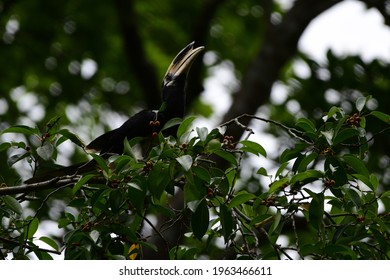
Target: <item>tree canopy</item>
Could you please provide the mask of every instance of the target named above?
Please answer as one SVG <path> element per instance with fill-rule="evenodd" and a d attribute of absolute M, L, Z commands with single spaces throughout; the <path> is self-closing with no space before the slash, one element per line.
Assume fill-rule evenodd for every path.
<path fill-rule="evenodd" d="M 0 217 L 0 258 L 30 258 L 49 259 L 56 255 L 69 259 L 233 259 L 390 259 L 390 157 L 387 147 L 389 141 L 390 63 L 377 59 L 366 61 L 359 56 L 338 56 L 328 50 L 326 62 L 319 62 L 299 50 L 297 44 L 310 22 L 322 13 L 345 0 L 297 0 L 286 8 L 277 1 L 164 1 L 22 1 L 2 0 L 0 4 L 0 23 L 2 34 L 0 45 Z M 188 79 L 186 118 L 170 122 L 167 126 L 180 125 L 177 134 L 166 138 L 161 132 L 154 147 L 141 157 L 137 153 L 138 138 L 125 142 L 125 154 L 103 159 L 99 154 L 88 154 L 83 149 L 86 143 L 108 130 L 118 127 L 122 122 L 142 108 L 159 109 L 161 79 L 175 54 L 191 41 L 206 47 L 205 55 L 193 65 Z M 226 81 L 230 86 L 223 89 L 232 99 L 230 106 L 211 128 L 195 124 L 198 117 L 209 118 L 215 114 L 213 107 L 202 98 L 206 82 L 219 69 L 228 69 L 236 82 Z M 98 163 L 97 171 L 86 174 L 62 177 L 33 184 L 23 182 L 34 174 L 91 159 Z M 360 0 L 369 9 L 376 9 L 382 16 L 386 25 L 390 24 L 388 1 Z M 284 87 L 288 94 L 282 103 L 274 102 L 270 97 L 275 84 Z M 306 66 L 309 75 L 300 75 L 294 67 L 296 60 Z M 271 153 L 265 139 L 270 139 L 275 147 Z M 56 231 L 41 231 L 54 223 Z"/>

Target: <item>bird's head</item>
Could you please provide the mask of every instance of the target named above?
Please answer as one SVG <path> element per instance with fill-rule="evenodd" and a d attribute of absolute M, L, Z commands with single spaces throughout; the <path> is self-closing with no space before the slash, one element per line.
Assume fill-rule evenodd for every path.
<path fill-rule="evenodd" d="M 194 49 L 194 42 L 192 42 L 189 44 L 177 54 L 168 68 L 163 80 L 162 91 L 162 97 L 163 101 L 167 101 L 169 97 L 170 93 L 180 94 L 184 95 L 184 91 L 187 75 L 192 64 L 196 58 L 199 54 L 204 48 L 203 46 L 198 47 Z M 176 92 L 178 91 L 183 91 L 180 93 Z"/>

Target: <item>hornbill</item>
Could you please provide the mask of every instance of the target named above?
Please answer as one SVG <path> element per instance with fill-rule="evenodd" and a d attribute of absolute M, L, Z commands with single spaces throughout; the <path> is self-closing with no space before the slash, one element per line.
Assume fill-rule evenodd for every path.
<path fill-rule="evenodd" d="M 192 64 L 204 47 L 194 47 L 194 41 L 179 52 L 168 68 L 163 80 L 162 87 L 162 104 L 159 110 L 142 110 L 130 118 L 121 126 L 98 137 L 85 147 L 86 149 L 98 152 L 102 155 L 119 154 L 123 154 L 125 138 L 129 140 L 138 137 L 151 137 L 155 132 L 159 132 L 168 121 L 174 118 L 180 118 L 184 117 L 185 103 L 185 91 L 187 75 Z M 96 162 L 92 160 L 86 163 L 78 164 L 63 168 L 51 171 L 49 174 L 31 178 L 24 183 L 33 183 L 48 180 L 57 177 L 67 175 L 81 174 L 93 170 L 96 166 Z M 175 134 L 175 129 L 168 129 L 168 134 Z"/>

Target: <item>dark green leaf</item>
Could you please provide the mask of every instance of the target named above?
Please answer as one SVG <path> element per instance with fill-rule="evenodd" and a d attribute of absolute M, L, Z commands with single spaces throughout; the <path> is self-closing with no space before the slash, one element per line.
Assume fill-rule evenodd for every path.
<path fill-rule="evenodd" d="M 205 168 L 201 166 L 196 165 L 192 167 L 192 170 L 193 174 L 199 178 L 203 181 L 207 183 L 209 183 L 211 179 L 211 176 L 208 170 Z"/>
<path fill-rule="evenodd" d="M 215 153 L 213 154 L 215 154 L 220 157 L 235 165 L 237 165 L 237 160 L 235 156 L 231 153 L 223 150 L 217 150 L 213 152 Z"/>
<path fill-rule="evenodd" d="M 311 225 L 317 229 L 319 229 L 322 225 L 323 218 L 324 212 L 324 195 L 323 193 L 319 193 L 317 194 L 305 188 L 305 191 L 309 193 L 311 195 L 312 199 L 310 203 L 309 210 L 309 221 Z"/>
<path fill-rule="evenodd" d="M 86 184 L 89 180 L 95 176 L 96 175 L 90 174 L 83 176 L 74 186 L 71 193 L 76 194 L 78 190 Z"/>
<path fill-rule="evenodd" d="M 353 137 L 359 136 L 359 134 L 360 134 L 358 130 L 354 128 L 347 128 L 342 130 L 334 137 L 333 144 L 336 145 L 340 143 L 343 143 L 344 141 Z"/>
<path fill-rule="evenodd" d="M 30 239 L 34 237 L 34 235 L 36 232 L 39 226 L 39 222 L 38 218 L 34 217 L 36 218 L 34 218 L 30 221 L 28 225 L 27 238 Z"/>
<path fill-rule="evenodd" d="M 165 130 L 170 128 L 181 124 L 183 120 L 180 118 L 172 118 L 174 119 L 170 119 L 164 126 L 162 130 Z"/>
<path fill-rule="evenodd" d="M 35 128 L 33 128 L 23 125 L 15 125 L 3 130 L 0 134 L 11 133 L 21 133 L 26 135 L 30 135 L 37 134 L 40 132 Z"/>
<path fill-rule="evenodd" d="M 274 216 L 273 222 L 271 226 L 270 227 L 269 231 L 269 235 L 273 235 L 272 234 L 277 228 L 278 227 L 281 220 L 281 218 L 282 216 L 280 211 L 279 208 Z"/>
<path fill-rule="evenodd" d="M 259 144 L 255 142 L 247 140 L 243 140 L 239 142 L 244 146 L 240 149 L 243 151 L 249 152 L 254 154 L 257 155 L 261 155 L 265 157 L 267 157 L 267 154 L 265 149 Z"/>
<path fill-rule="evenodd" d="M 2 197 L 3 202 L 7 205 L 6 206 L 10 208 L 11 210 L 20 215 L 21 214 L 23 209 L 19 202 L 13 197 L 8 195 L 6 195 Z"/>
<path fill-rule="evenodd" d="M 202 200 L 197 207 L 195 212 L 192 214 L 191 221 L 191 225 L 194 235 L 197 239 L 201 239 L 207 231 L 209 223 L 209 213 L 206 201 Z"/>
<path fill-rule="evenodd" d="M 5 143 L 1 143 L 0 146 L 0 152 L 4 151 L 5 150 L 6 150 L 12 146 L 11 143 L 7 142 L 3 142 Z"/>
<path fill-rule="evenodd" d="M 375 116 L 375 117 L 384 122 L 388 124 L 390 124 L 390 115 L 377 111 L 373 111 L 369 114 L 374 116 Z"/>
<path fill-rule="evenodd" d="M 360 207 L 361 205 L 361 200 L 360 195 L 352 188 L 347 188 L 349 187 L 345 188 L 345 191 L 347 195 L 355 205 L 355 206 Z"/>
<path fill-rule="evenodd" d="M 222 229 L 222 234 L 224 238 L 225 241 L 225 245 L 229 240 L 229 238 L 233 230 L 233 219 L 232 214 L 230 208 L 226 207 L 223 203 L 221 206 L 220 204 L 220 218 Z"/>
<path fill-rule="evenodd" d="M 109 199 L 109 203 L 111 210 L 115 213 L 119 211 L 122 204 L 124 200 L 124 194 L 119 190 L 113 190 L 110 192 Z"/>
<path fill-rule="evenodd" d="M 108 174 L 109 170 L 108 166 L 105 160 L 100 156 L 96 154 L 90 154 L 97 163 L 100 168 L 106 173 L 104 174 Z"/>
<path fill-rule="evenodd" d="M 294 184 L 298 182 L 304 182 L 306 183 L 314 181 L 324 177 L 324 175 L 322 171 L 314 170 L 306 170 L 306 171 L 299 173 L 293 176 L 290 181 L 291 184 Z"/>
<path fill-rule="evenodd" d="M 271 184 L 269 191 L 269 193 L 273 193 L 279 190 L 279 189 L 284 187 L 289 181 L 289 179 L 287 178 L 281 178 L 281 179 L 276 181 Z"/>
<path fill-rule="evenodd" d="M 305 131 L 304 132 L 311 134 L 315 134 L 316 133 L 316 129 L 314 123 L 308 119 L 306 118 L 299 118 L 296 123 L 296 126 L 301 128 Z"/>
<path fill-rule="evenodd" d="M 241 193 L 239 194 L 238 194 L 232 199 L 228 205 L 229 210 L 230 209 L 238 206 L 243 204 L 252 199 L 255 199 L 256 197 L 254 194 L 250 193 Z"/>
<path fill-rule="evenodd" d="M 343 156 L 344 161 L 354 170 L 358 173 L 368 178 L 369 178 L 370 175 L 368 170 L 364 162 L 360 159 L 354 155 L 350 154 L 348 154 Z"/>
<path fill-rule="evenodd" d="M 306 170 L 308 165 L 313 161 L 318 158 L 318 153 L 314 152 L 313 152 L 303 158 L 302 159 L 299 164 L 297 170 L 298 172 L 302 172 Z"/>
<path fill-rule="evenodd" d="M 61 135 L 68 139 L 77 145 L 81 147 L 84 147 L 85 145 L 77 135 L 71 132 L 67 129 L 62 129 L 56 132 L 56 133 Z"/>
<path fill-rule="evenodd" d="M 46 236 L 43 236 L 38 239 L 40 240 L 52 247 L 54 250 L 59 251 L 59 248 L 57 243 L 52 239 Z"/>

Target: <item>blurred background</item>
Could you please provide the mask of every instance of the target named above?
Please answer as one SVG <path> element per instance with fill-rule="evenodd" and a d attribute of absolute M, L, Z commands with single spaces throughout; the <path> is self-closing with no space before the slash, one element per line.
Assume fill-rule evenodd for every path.
<path fill-rule="evenodd" d="M 163 75 L 175 54 L 191 41 L 206 47 L 204 54 L 191 69 L 187 94 L 187 114 L 198 116 L 197 125 L 212 127 L 246 113 L 268 118 L 292 127 L 298 117 L 306 116 L 319 125 L 324 112 L 333 106 L 341 106 L 347 114 L 354 114 L 354 103 L 358 97 L 372 95 L 368 108 L 390 114 L 390 0 L 261 0 L 202 0 L 192 1 L 170 0 L 164 1 L 138 0 L 30 1 L 0 0 L 0 130 L 18 124 L 44 128 L 47 122 L 54 117 L 61 117 L 59 124 L 75 133 L 86 143 L 108 130 L 119 126 L 131 115 L 143 108 L 158 109 L 160 105 L 160 89 Z M 257 121 L 250 125 L 257 131 L 253 138 L 266 148 L 270 161 L 259 163 L 271 166 L 282 146 L 289 146 L 289 136 L 272 126 Z M 371 143 L 372 162 L 368 163 L 371 171 L 378 173 L 383 186 L 389 186 L 390 178 L 388 145 L 390 137 L 389 132 Z M 16 186 L 33 172 L 26 162 L 19 162 L 10 169 L 6 161 L 14 151 L 0 152 L 0 182 Z M 68 140 L 59 147 L 58 163 L 64 165 L 85 160 L 85 152 Z M 367 131 L 373 135 L 384 129 L 384 124 L 371 119 Z M 0 142 L 24 140 L 20 134 L 0 135 Z M 242 129 L 232 127 L 230 133 L 237 141 L 242 135 Z M 247 185 L 260 180 L 254 172 L 248 172 Z"/>

